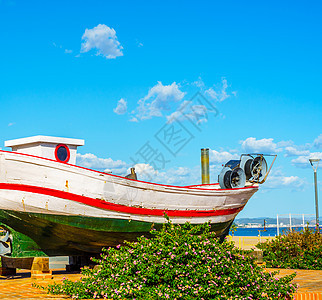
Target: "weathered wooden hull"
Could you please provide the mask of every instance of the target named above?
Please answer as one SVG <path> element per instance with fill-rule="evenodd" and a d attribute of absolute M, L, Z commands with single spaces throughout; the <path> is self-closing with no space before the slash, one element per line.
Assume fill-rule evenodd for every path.
<path fill-rule="evenodd" d="M 43 251 L 47 256 L 69 255 L 87 255 L 93 253 L 100 253 L 102 247 L 111 246 L 115 246 L 121 243 L 125 240 L 130 241 L 135 241 L 140 235 L 149 236 L 149 232 L 152 227 L 159 228 L 162 224 L 155 224 L 139 221 L 131 221 L 130 223 L 126 220 L 72 216 L 62 216 L 8 211 L 2 210 L 0 213 L 0 219 L 10 229 L 14 228 L 16 231 L 32 238 L 35 244 L 22 242 L 19 248 L 15 250 L 15 256 L 32 256 L 35 251 Z M 211 229 L 219 234 L 223 233 L 229 224 L 229 222 L 223 222 L 225 223 L 211 224 Z"/>
<path fill-rule="evenodd" d="M 127 179 L 122 177 L 103 173 L 43 158 L 12 152 L 0 151 L 0 222 L 32 239 L 46 255 L 80 255 L 86 253 L 98 253 L 103 246 L 114 246 L 125 240 L 134 240 L 141 235 L 148 235 L 151 226 L 158 227 L 165 222 L 164 213 L 168 215 L 173 222 L 182 224 L 188 221 L 194 224 L 208 222 L 212 223 L 212 229 L 219 236 L 224 235 L 237 214 L 242 210 L 251 196 L 257 191 L 257 187 L 253 186 L 240 189 L 221 190 L 217 185 L 181 187 L 162 185 Z"/>

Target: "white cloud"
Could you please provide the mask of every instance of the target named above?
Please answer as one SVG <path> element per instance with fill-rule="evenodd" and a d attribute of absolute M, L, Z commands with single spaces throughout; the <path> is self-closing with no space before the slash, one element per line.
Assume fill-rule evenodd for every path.
<path fill-rule="evenodd" d="M 164 85 L 159 81 L 155 86 L 151 88 L 146 96 L 138 101 L 137 113 L 136 118 L 140 120 L 150 119 L 153 117 L 159 117 L 163 116 L 162 111 L 169 111 L 174 103 L 181 101 L 184 97 L 185 93 L 181 91 L 179 85 L 174 82 L 170 85 Z"/>
<path fill-rule="evenodd" d="M 285 156 L 289 157 L 290 156 L 296 156 L 309 155 L 310 153 L 310 151 L 308 150 L 301 150 L 296 147 L 292 146 L 287 146 L 289 147 L 285 147 L 285 149 L 284 149 L 286 153 L 285 152 Z"/>
<path fill-rule="evenodd" d="M 166 171 L 164 170 L 157 170 L 152 166 L 148 164 L 142 163 L 134 165 L 138 180 L 150 182 L 154 182 L 163 184 L 176 185 L 185 185 L 198 184 L 200 181 L 200 172 L 199 167 L 192 169 L 185 167 L 172 168 Z M 112 173 L 117 175 L 124 176 L 130 173 L 130 169 L 131 165 L 126 163 L 121 160 L 114 160 L 110 158 L 99 158 L 95 155 L 90 153 L 85 154 L 81 154 L 77 153 L 77 164 L 83 167 L 101 171 L 108 173 Z"/>
<path fill-rule="evenodd" d="M 200 182 L 200 171 L 199 167 L 193 168 L 192 169 L 185 167 L 179 167 L 177 168 L 172 168 L 166 171 L 167 172 L 162 172 L 159 177 L 161 181 L 162 182 L 169 185 L 176 185 L 183 186 L 188 185 L 199 184 Z"/>
<path fill-rule="evenodd" d="M 227 81 L 224 77 L 224 79 L 222 79 L 222 82 L 223 86 L 221 91 L 221 95 L 219 99 L 220 102 L 225 100 L 231 96 L 229 94 L 228 96 L 226 89 L 227 91 L 228 86 Z"/>
<path fill-rule="evenodd" d="M 285 186 L 287 186 L 295 184 L 298 186 L 299 185 L 301 185 L 300 178 L 297 176 L 291 176 L 287 177 L 282 177 L 281 180 L 281 184 Z"/>
<path fill-rule="evenodd" d="M 138 48 L 139 46 L 139 48 L 144 46 L 144 44 L 137 39 L 135 41 Z"/>
<path fill-rule="evenodd" d="M 86 29 L 82 37 L 83 42 L 81 46 L 81 52 L 88 52 L 92 49 L 97 49 L 97 55 L 101 55 L 108 59 L 113 59 L 120 56 L 123 56 L 122 50 L 123 48 L 117 38 L 116 33 L 114 29 L 109 27 L 104 24 L 100 24 L 95 27 L 91 29 Z"/>
<path fill-rule="evenodd" d="M 116 114 L 121 115 L 126 113 L 127 111 L 127 101 L 122 98 L 118 101 L 117 106 L 114 110 L 113 110 Z"/>
<path fill-rule="evenodd" d="M 257 139 L 253 137 L 250 137 L 245 140 L 241 141 L 241 145 L 244 151 L 248 153 L 258 153 L 269 154 L 279 152 L 283 149 L 278 148 L 276 143 L 273 142 L 273 138 L 266 138 L 257 140 Z"/>
<path fill-rule="evenodd" d="M 137 174 L 138 180 L 153 182 L 164 184 L 173 185 L 177 185 L 182 186 L 196 184 L 200 183 L 200 171 L 199 167 L 191 169 L 186 167 L 182 167 L 172 168 L 166 171 L 162 170 L 155 170 L 152 165 L 141 163 L 135 165 L 135 170 Z M 126 171 L 130 172 L 130 168 Z"/>
<path fill-rule="evenodd" d="M 313 144 L 315 148 L 316 147 L 318 149 L 322 149 L 322 134 L 321 134 L 314 140 Z"/>
<path fill-rule="evenodd" d="M 16 122 L 12 122 L 8 124 L 8 127 L 10 127 L 16 124 L 14 123 Z"/>
<path fill-rule="evenodd" d="M 213 163 L 224 164 L 226 163 L 230 160 L 236 160 L 240 158 L 240 155 L 239 155 L 235 153 L 231 153 L 227 151 L 223 151 L 219 152 L 219 151 L 209 149 L 210 162 Z"/>
<path fill-rule="evenodd" d="M 62 45 L 59 45 L 54 42 L 53 41 L 52 45 L 57 48 L 62 48 Z"/>
<path fill-rule="evenodd" d="M 322 159 L 322 152 L 315 152 L 305 156 L 300 156 L 295 159 L 294 159 L 291 161 L 294 166 L 302 168 L 311 168 L 311 166 L 309 160 L 310 159 L 316 158 L 317 159 Z M 320 162 L 319 166 L 320 168 L 322 164 Z"/>
<path fill-rule="evenodd" d="M 229 86 L 225 78 L 222 79 L 220 86 L 218 86 L 218 92 L 211 88 L 205 91 L 205 84 L 200 76 L 198 80 L 186 85 L 194 85 L 200 88 L 204 93 L 198 92 L 189 100 L 183 100 L 187 93 L 188 92 L 182 91 L 183 87 L 175 82 L 168 85 L 163 85 L 160 81 L 148 91 L 147 95 L 142 98 L 138 101 L 136 109 L 130 113 L 131 117 L 130 121 L 133 122 L 150 119 L 154 117 L 166 117 L 169 124 L 176 120 L 189 120 L 197 124 L 199 124 L 207 122 L 209 114 L 218 115 L 218 111 L 214 104 L 214 99 L 220 102 L 236 94 L 235 92 L 228 93 L 227 91 Z M 211 99 L 204 96 L 209 94 Z"/>
<path fill-rule="evenodd" d="M 228 85 L 228 83 L 226 79 L 224 78 L 223 77 L 221 83 L 222 85 L 219 91 L 214 91 L 216 90 L 212 87 L 211 87 L 205 91 L 205 94 L 215 101 L 221 102 L 225 100 L 230 97 L 232 96 L 230 95 L 236 96 L 237 94 L 237 92 L 235 91 L 231 92 L 231 95 L 227 93 Z"/>
<path fill-rule="evenodd" d="M 206 90 L 205 93 L 207 95 L 211 98 L 217 100 L 218 96 L 218 93 L 212 88 L 210 88 Z"/>
<path fill-rule="evenodd" d="M 181 121 L 189 119 L 193 122 L 197 124 L 203 123 L 208 121 L 208 112 L 214 112 L 214 110 L 206 109 L 208 108 L 204 105 L 200 104 L 196 105 L 193 105 L 193 103 L 194 102 L 185 100 L 181 104 L 177 110 L 168 116 L 166 116 L 168 124 L 169 123 L 171 123 L 175 121 Z"/>
<path fill-rule="evenodd" d="M 77 165 L 83 166 L 83 167 L 97 170 L 102 171 L 110 171 L 114 174 L 121 175 L 127 175 L 125 174 L 128 168 L 128 163 L 127 165 L 124 161 L 118 160 L 114 161 L 113 159 L 109 158 L 99 158 L 95 155 L 90 153 L 84 154 L 83 155 L 78 153 L 77 156 Z"/>
<path fill-rule="evenodd" d="M 131 117 L 129 121 L 132 122 L 137 122 L 135 123 L 139 122 L 137 118 L 136 117 L 132 117 L 132 119 Z"/>
<path fill-rule="evenodd" d="M 272 189 L 276 189 L 285 188 L 289 189 L 293 191 L 303 190 L 307 184 L 306 180 L 294 175 L 289 176 L 285 176 L 285 175 L 281 170 L 280 168 L 277 168 L 270 173 L 266 181 L 263 185 L 263 188 Z"/>
<path fill-rule="evenodd" d="M 303 189 L 305 185 L 305 180 L 302 179 L 297 176 L 269 176 L 263 187 L 266 188 L 272 189 L 281 188 L 288 188 L 292 190 L 303 190 Z"/>
<path fill-rule="evenodd" d="M 143 181 L 147 181 L 149 182 L 154 181 L 155 178 L 158 173 L 151 165 L 143 163 L 139 163 L 139 164 L 134 165 L 135 171 L 137 175 L 137 179 Z M 130 168 L 126 171 L 129 173 L 130 173 Z"/>
<path fill-rule="evenodd" d="M 281 141 L 277 143 L 277 146 L 280 147 L 292 147 L 294 146 L 294 142 L 290 140 L 288 141 Z"/>
<path fill-rule="evenodd" d="M 170 115 L 165 118 L 167 118 L 167 122 L 170 123 L 174 122 L 175 121 L 179 121 L 186 120 L 186 118 L 184 114 L 178 109 L 178 110 L 174 112 Z M 185 100 L 184 102 L 186 102 Z"/>
<path fill-rule="evenodd" d="M 205 84 L 200 76 L 199 75 L 198 80 L 194 81 L 195 82 L 191 83 L 199 88 L 204 88 L 205 86 Z"/>
<path fill-rule="evenodd" d="M 282 141 L 275 143 L 272 138 L 266 138 L 257 140 L 256 138 L 252 137 L 247 138 L 246 140 L 241 142 L 242 149 L 246 152 L 254 152 L 266 154 L 276 153 L 284 151 L 284 157 L 296 157 L 290 161 L 294 166 L 302 168 L 310 168 L 309 159 L 312 158 L 317 158 L 322 159 L 322 152 L 311 152 L 310 150 L 313 145 L 318 148 L 321 141 L 322 143 L 322 134 L 317 138 L 316 138 L 313 144 L 308 143 L 297 146 L 293 141 Z"/>
<path fill-rule="evenodd" d="M 54 42 L 51 44 L 56 48 L 63 49 L 63 46 L 58 44 Z M 64 49 L 64 53 L 69 54 L 70 54 L 74 51 L 69 49 L 68 49 Z"/>

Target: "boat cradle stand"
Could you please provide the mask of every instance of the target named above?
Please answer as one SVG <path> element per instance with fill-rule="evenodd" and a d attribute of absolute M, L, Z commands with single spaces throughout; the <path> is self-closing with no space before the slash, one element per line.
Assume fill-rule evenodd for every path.
<path fill-rule="evenodd" d="M 0 276 L 12 276 L 16 275 L 16 269 L 23 269 L 30 270 L 31 274 L 31 278 L 37 279 L 52 278 L 52 272 L 49 268 L 49 257 L 19 257 L 15 258 L 4 256 L 0 256 L 1 263 L 0 272 Z"/>

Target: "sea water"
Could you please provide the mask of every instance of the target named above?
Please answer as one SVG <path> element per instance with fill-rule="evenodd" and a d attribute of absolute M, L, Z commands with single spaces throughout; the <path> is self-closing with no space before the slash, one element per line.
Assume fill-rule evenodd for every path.
<path fill-rule="evenodd" d="M 234 236 L 260 236 L 258 235 L 265 237 L 271 236 L 272 237 L 277 236 L 277 227 L 267 227 L 265 232 L 264 230 L 263 232 L 264 228 L 262 227 L 244 228 L 238 227 L 236 231 L 234 232 Z M 289 231 L 289 227 L 280 227 L 279 229 L 279 233 L 282 234 Z M 293 227 L 292 230 L 294 230 L 298 231 L 303 230 L 303 227 Z M 309 227 L 310 229 L 314 229 L 314 227 Z"/>

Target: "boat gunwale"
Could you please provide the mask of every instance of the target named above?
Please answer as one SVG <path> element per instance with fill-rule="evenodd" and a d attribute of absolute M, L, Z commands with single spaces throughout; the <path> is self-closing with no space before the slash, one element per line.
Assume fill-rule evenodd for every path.
<path fill-rule="evenodd" d="M 48 158 L 38 156 L 29 154 L 12 151 L 0 150 L 0 154 L 2 153 L 6 153 L 16 155 L 20 155 L 44 160 L 57 163 L 59 164 L 66 165 L 89 171 L 96 173 L 123 179 L 134 182 L 138 182 L 151 185 L 161 186 L 174 188 L 185 189 L 194 190 L 215 191 L 228 191 L 241 190 L 254 189 L 258 189 L 258 186 L 250 185 L 252 186 L 246 186 L 241 188 L 221 189 L 212 189 L 198 188 L 194 186 L 199 186 L 203 184 L 196 185 L 182 186 L 169 185 L 150 182 L 128 178 L 114 174 L 106 173 L 92 169 L 91 169 L 76 165 L 58 161 Z M 220 183 L 214 183 L 210 184 L 206 184 L 209 186 L 210 185 L 217 185 Z"/>

